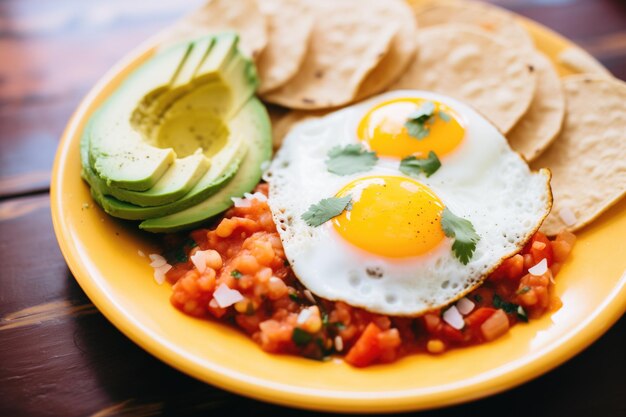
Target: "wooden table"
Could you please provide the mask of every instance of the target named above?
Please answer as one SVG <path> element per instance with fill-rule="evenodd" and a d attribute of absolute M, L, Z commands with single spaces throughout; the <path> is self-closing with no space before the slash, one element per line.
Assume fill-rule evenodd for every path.
<path fill-rule="evenodd" d="M 248 400 L 194 380 L 153 358 L 127 339 L 96 310 L 71 276 L 57 245 L 50 220 L 48 189 L 53 158 L 62 129 L 83 95 L 106 70 L 134 46 L 190 9 L 199 1 L 96 0 L 0 0 L 0 416 L 105 416 L 202 415 L 223 412 L 229 415 L 312 414 Z M 626 416 L 626 319 L 622 318 L 606 335 L 574 359 L 546 375 L 506 393 L 464 405 L 428 412 L 423 415 L 449 416 L 481 414 L 499 416 Z M 626 80 L 626 3 L 622 0 L 502 0 L 496 2 L 541 22 L 574 40 L 598 58 L 618 77 Z"/>

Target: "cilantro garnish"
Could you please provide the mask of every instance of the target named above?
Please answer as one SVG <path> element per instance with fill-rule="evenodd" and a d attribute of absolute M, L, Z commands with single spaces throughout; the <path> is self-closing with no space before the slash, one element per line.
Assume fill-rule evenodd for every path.
<path fill-rule="evenodd" d="M 493 306 L 497 309 L 501 309 L 505 311 L 505 313 L 516 313 L 517 309 L 519 306 L 517 304 L 504 301 L 498 294 L 494 294 L 493 299 Z"/>
<path fill-rule="evenodd" d="M 188 257 L 183 247 L 177 247 L 179 248 L 174 248 L 164 253 L 163 256 L 169 264 L 184 263 L 188 261 Z"/>
<path fill-rule="evenodd" d="M 310 226 L 315 227 L 319 226 L 329 220 L 341 214 L 348 206 L 351 200 L 351 196 L 349 195 L 342 197 L 334 197 L 323 199 L 318 203 L 311 205 L 307 211 L 302 215 L 302 219 Z"/>
<path fill-rule="evenodd" d="M 347 175 L 359 172 L 363 172 L 372 168 L 376 163 L 378 158 L 375 152 L 368 151 L 360 144 L 350 144 L 343 147 L 337 146 L 333 147 L 328 153 L 328 158 L 326 162 L 327 171 L 339 175 Z"/>
<path fill-rule="evenodd" d="M 414 156 L 407 157 L 401 160 L 400 167 L 400 171 L 406 175 L 414 177 L 418 177 L 420 173 L 424 173 L 426 177 L 430 177 L 434 173 L 441 167 L 441 163 L 434 151 L 430 151 L 427 158 L 417 158 Z"/>
<path fill-rule="evenodd" d="M 476 245 L 480 238 L 477 234 L 471 222 L 455 215 L 446 207 L 443 211 L 441 223 L 445 236 L 455 239 L 451 249 L 462 264 L 466 265 L 471 258 L 476 248 Z"/>
<path fill-rule="evenodd" d="M 435 106 L 433 102 L 428 101 L 415 111 L 408 115 L 408 119 L 404 125 L 407 129 L 409 135 L 420 140 L 424 139 L 430 132 L 427 122 L 431 119 L 435 111 Z"/>
<path fill-rule="evenodd" d="M 235 278 L 236 279 L 238 279 L 242 277 L 242 273 L 236 269 L 231 272 L 231 276 Z"/>
<path fill-rule="evenodd" d="M 297 327 L 293 329 L 292 337 L 292 341 L 298 346 L 303 346 L 308 344 L 313 339 L 313 335 Z"/>
<path fill-rule="evenodd" d="M 524 294 L 530 291 L 531 289 L 531 287 L 527 286 L 525 286 L 522 288 L 515 292 L 519 295 Z"/>
<path fill-rule="evenodd" d="M 296 293 L 289 293 L 288 295 L 291 300 L 295 302 L 299 302 L 300 300 L 300 299 Z"/>
<path fill-rule="evenodd" d="M 502 309 L 505 313 L 510 314 L 516 314 L 517 318 L 524 322 L 528 322 L 528 317 L 526 312 L 524 308 L 517 304 L 505 301 L 497 294 L 494 294 L 493 299 L 493 306 L 498 309 Z"/>

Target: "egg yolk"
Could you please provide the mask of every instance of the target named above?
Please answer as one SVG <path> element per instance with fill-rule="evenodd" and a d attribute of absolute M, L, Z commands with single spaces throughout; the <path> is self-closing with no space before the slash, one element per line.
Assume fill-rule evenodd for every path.
<path fill-rule="evenodd" d="M 449 107 L 441 103 L 418 98 L 395 98 L 381 103 L 369 110 L 359 123 L 357 134 L 360 140 L 364 142 L 380 156 L 403 158 L 412 155 L 418 157 L 427 157 L 432 150 L 439 158 L 454 150 L 464 138 L 465 130 L 460 121 L 460 117 Z M 435 106 L 431 117 L 426 117 L 422 124 L 426 132 L 420 137 L 411 136 L 405 124 L 415 112 L 431 104 Z"/>
<path fill-rule="evenodd" d="M 390 176 L 371 176 L 354 180 L 338 192 L 337 197 L 350 195 L 352 199 L 351 208 L 332 220 L 335 230 L 348 242 L 370 253 L 393 258 L 404 258 L 424 254 L 438 245 L 445 238 L 441 226 L 441 217 L 444 205 L 431 189 L 416 181 L 402 177 Z"/>

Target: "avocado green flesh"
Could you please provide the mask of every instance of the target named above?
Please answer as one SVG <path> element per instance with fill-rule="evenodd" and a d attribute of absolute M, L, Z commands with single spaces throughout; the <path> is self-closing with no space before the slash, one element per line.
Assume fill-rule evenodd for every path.
<path fill-rule="evenodd" d="M 232 205 L 231 197 L 239 196 L 255 187 L 261 176 L 260 165 L 271 157 L 271 134 L 266 109 L 253 95 L 258 83 L 255 66 L 237 51 L 238 36 L 233 34 L 223 34 L 176 46 L 156 55 L 132 73 L 121 86 L 90 119 L 81 139 L 82 176 L 90 186 L 93 197 L 106 212 L 115 217 L 131 220 L 144 220 L 140 227 L 152 231 L 169 231 L 185 229 L 216 215 Z"/>
<path fill-rule="evenodd" d="M 144 191 L 154 186 L 160 178 L 174 161 L 175 155 L 171 149 L 159 149 L 151 146 L 143 141 L 141 134 L 130 127 L 129 118 L 137 104 L 145 96 L 145 92 L 160 88 L 170 83 L 174 74 L 178 71 L 181 61 L 185 61 L 188 51 L 187 45 L 180 45 L 155 56 L 150 60 L 150 64 L 141 66 L 134 72 L 129 77 L 107 101 L 94 118 L 89 145 L 89 162 L 93 170 L 109 185 L 133 191 Z"/>
<path fill-rule="evenodd" d="M 196 154 L 175 160 L 173 164 L 153 187 L 143 192 L 132 191 L 110 187 L 103 190 L 106 193 L 120 200 L 144 207 L 149 206 L 157 206 L 175 202 L 187 194 L 190 190 L 208 170 L 210 164 L 207 158 L 201 154 Z"/>
<path fill-rule="evenodd" d="M 195 42 L 191 54 L 192 58 L 186 62 L 172 83 L 168 91 L 158 96 L 147 108 L 141 107 L 136 110 L 142 114 L 133 116 L 133 118 L 141 121 L 138 127 L 147 137 L 152 137 L 155 127 L 159 125 L 165 113 L 169 111 L 170 107 L 182 100 L 189 94 L 204 84 L 218 83 L 229 87 L 238 81 L 242 74 L 235 74 L 228 72 L 231 60 L 248 60 L 237 52 L 238 35 L 227 33 L 214 37 L 215 42 L 210 44 L 204 44 L 202 40 Z M 201 59 L 194 59 L 194 50 L 203 51 L 202 47 L 207 52 L 204 56 L 199 52 L 196 56 L 205 57 Z M 219 106 L 221 114 L 231 107 L 229 103 L 224 103 Z M 243 94 L 241 99 L 245 101 L 251 94 Z M 255 78 L 253 92 L 258 82 Z M 199 48 L 194 46 L 201 42 Z"/>
<path fill-rule="evenodd" d="M 83 175 L 92 188 L 98 188 L 103 198 L 99 200 L 105 211 L 114 216 L 129 220 L 140 220 L 163 216 L 180 211 L 199 203 L 212 195 L 231 178 L 235 175 L 243 159 L 248 151 L 248 138 L 237 132 L 243 129 L 242 122 L 242 112 L 229 121 L 228 130 L 230 134 L 226 146 L 215 155 L 208 170 L 188 192 L 178 199 L 170 203 L 156 206 L 143 207 L 125 202 L 107 195 L 107 185 L 93 171 L 83 168 Z M 90 127 L 88 126 L 83 137 L 83 142 L 87 142 L 88 132 Z"/>
<path fill-rule="evenodd" d="M 143 207 L 122 201 L 110 196 L 102 194 L 100 187 L 102 180 L 93 173 L 87 169 L 83 169 L 82 175 L 86 182 L 90 184 L 92 195 L 98 204 L 109 214 L 115 217 L 127 220 L 141 220 L 153 218 L 175 213 L 195 204 L 199 203 L 218 191 L 233 178 L 239 168 L 239 164 L 235 164 L 228 167 L 228 170 L 224 172 L 200 193 L 195 194 L 184 200 L 178 200 L 172 203 L 159 206 Z"/>
<path fill-rule="evenodd" d="M 226 185 L 209 198 L 187 209 L 172 214 L 146 220 L 138 225 L 142 229 L 151 232 L 173 232 L 192 228 L 221 213 L 233 205 L 231 197 L 239 197 L 253 189 L 259 183 L 262 173 L 261 165 L 265 162 L 270 160 L 272 151 L 271 142 L 271 128 L 267 111 L 259 100 L 253 97 L 245 104 L 236 117 L 238 124 L 234 126 L 232 131 L 246 138 L 250 143 L 250 148 L 234 178 L 229 181 Z"/>

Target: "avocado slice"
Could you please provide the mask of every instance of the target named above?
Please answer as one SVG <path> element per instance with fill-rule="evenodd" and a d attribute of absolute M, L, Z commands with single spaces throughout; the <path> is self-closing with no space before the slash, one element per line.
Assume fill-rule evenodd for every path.
<path fill-rule="evenodd" d="M 133 120 L 139 121 L 138 129 L 142 130 L 147 138 L 154 138 L 155 131 L 167 113 L 177 114 L 193 109 L 205 109 L 227 118 L 235 114 L 253 93 L 258 84 L 258 79 L 254 65 L 250 60 L 239 53 L 237 46 L 239 38 L 235 33 L 224 33 L 214 37 L 214 43 L 202 43 L 198 40 L 194 45 L 193 51 L 198 50 L 196 55 L 192 50 L 191 57 L 187 61 L 167 92 L 158 96 L 148 107 L 140 106 L 133 116 Z M 207 91 L 212 95 L 219 95 L 206 106 L 197 107 L 204 101 L 197 98 L 206 96 Z M 205 51 L 205 55 L 201 55 L 201 51 Z"/>
<path fill-rule="evenodd" d="M 142 100 L 146 92 L 169 85 L 188 56 L 189 47 L 186 43 L 169 49 L 155 56 L 132 73 L 128 78 L 100 109 L 94 117 L 89 144 L 89 157 L 82 163 L 89 163 L 94 171 L 109 185 L 136 191 L 144 191 L 154 186 L 159 179 L 174 161 L 176 155 L 172 149 L 161 149 L 151 146 L 144 141 L 141 134 L 132 128 L 128 121 L 136 105 Z"/>
<path fill-rule="evenodd" d="M 231 180 L 216 193 L 198 204 L 176 213 L 146 220 L 138 225 L 142 229 L 151 232 L 173 232 L 192 228 L 221 213 L 233 205 L 232 197 L 239 197 L 253 189 L 260 181 L 263 163 L 270 160 L 272 151 L 270 122 L 266 109 L 257 98 L 252 97 L 241 109 L 234 119 L 231 128 L 234 135 L 245 137 L 244 141 L 250 144 L 249 149 L 236 174 Z"/>
<path fill-rule="evenodd" d="M 258 183 L 260 176 L 260 163 L 269 159 L 271 150 L 268 118 L 263 105 L 252 97 L 258 83 L 255 66 L 237 51 L 238 36 L 234 34 L 222 34 L 179 45 L 156 55 L 132 73 L 122 85 L 90 119 L 81 139 L 82 177 L 89 183 L 93 197 L 108 213 L 116 217 L 132 220 L 159 219 L 194 208 L 207 206 L 208 218 L 231 205 L 230 197 L 211 199 L 237 178 L 230 188 L 233 195 L 240 195 Z M 188 218 L 193 219 L 204 214 L 191 211 Z M 208 198 L 215 203 L 202 205 Z M 157 222 L 155 227 L 166 229 Z"/>
<path fill-rule="evenodd" d="M 230 134 L 224 146 L 213 156 L 210 168 L 187 193 L 178 199 L 168 204 L 144 207 L 126 202 L 111 196 L 106 183 L 91 170 L 89 165 L 83 165 L 83 178 L 90 184 L 94 198 L 102 206 L 105 211 L 115 217 L 130 220 L 140 220 L 158 217 L 177 212 L 199 203 L 215 193 L 231 179 L 236 173 L 249 148 L 247 138 L 237 132 L 241 123 L 239 114 L 228 123 L 228 130 Z M 88 146 L 89 138 L 88 133 L 91 128 L 88 124 L 81 138 L 81 152 L 85 153 Z M 94 189 L 97 189 L 98 196 L 94 195 Z"/>
<path fill-rule="evenodd" d="M 176 159 L 172 165 L 152 188 L 145 191 L 131 191 L 115 187 L 105 186 L 101 187 L 101 191 L 118 199 L 126 202 L 144 207 L 158 206 L 174 202 L 184 196 L 199 180 L 207 171 L 210 165 L 209 161 L 202 153 L 198 152 L 187 157 Z"/>

